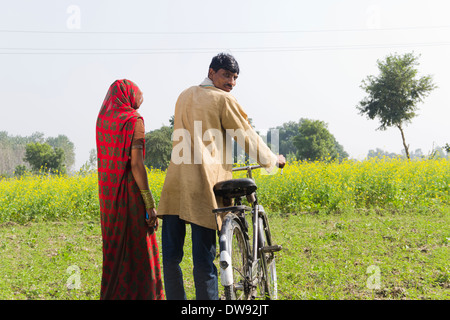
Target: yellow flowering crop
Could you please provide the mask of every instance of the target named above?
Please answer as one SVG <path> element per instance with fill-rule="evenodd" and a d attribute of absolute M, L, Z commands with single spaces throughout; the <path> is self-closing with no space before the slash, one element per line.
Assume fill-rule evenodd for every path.
<path fill-rule="evenodd" d="M 342 162 L 295 162 L 287 164 L 282 174 L 272 176 L 258 174 L 254 176 L 259 188 L 259 197 L 261 204 L 271 211 L 284 212 L 294 212 L 324 210 L 329 211 L 339 211 L 348 209 L 373 208 L 385 208 L 400 210 L 416 207 L 428 207 L 450 204 L 450 161 L 446 159 L 411 161 L 398 159 L 373 159 L 362 161 L 346 160 Z"/>
<path fill-rule="evenodd" d="M 268 211 L 283 212 L 305 212 L 323 210 L 332 212 L 349 209 L 372 208 L 387 208 L 397 210 L 445 205 L 450 205 L 450 161 L 445 159 L 413 161 L 398 159 L 373 159 L 364 161 L 322 162 L 294 162 L 287 164 L 283 171 L 283 175 L 262 175 L 259 170 L 253 172 L 258 186 L 258 200 Z M 99 207 L 97 173 L 88 174 L 71 176 L 63 175 L 56 176 L 41 175 L 37 176 L 31 175 L 18 178 L 0 180 L 0 222 L 11 221 L 22 222 L 38 220 L 79 219 L 98 219 Z M 155 169 L 148 169 L 149 185 L 158 204 L 166 172 Z M 242 177 L 246 173 L 238 172 L 233 177 Z"/>

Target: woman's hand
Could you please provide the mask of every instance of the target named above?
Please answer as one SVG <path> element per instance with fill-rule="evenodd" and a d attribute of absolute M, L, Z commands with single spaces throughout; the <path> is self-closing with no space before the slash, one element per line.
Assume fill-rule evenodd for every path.
<path fill-rule="evenodd" d="M 146 219 L 145 219 L 148 226 L 149 227 L 153 227 L 155 232 L 156 231 L 157 231 L 159 225 L 157 215 L 155 208 L 154 208 L 147 210 L 146 215 Z"/>

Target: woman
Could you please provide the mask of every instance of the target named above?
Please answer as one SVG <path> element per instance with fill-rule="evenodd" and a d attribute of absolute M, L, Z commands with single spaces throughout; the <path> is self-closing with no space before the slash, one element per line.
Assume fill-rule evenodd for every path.
<path fill-rule="evenodd" d="M 154 201 L 149 188 L 145 167 L 143 162 L 145 151 L 143 119 L 137 111 L 143 101 L 142 93 L 134 83 L 128 80 L 117 80 L 110 87 L 97 118 L 96 135 L 98 162 L 99 193 L 103 244 L 103 270 L 101 288 L 101 299 L 164 299 L 161 277 L 158 247 L 154 231 L 158 229 L 158 224 Z"/>

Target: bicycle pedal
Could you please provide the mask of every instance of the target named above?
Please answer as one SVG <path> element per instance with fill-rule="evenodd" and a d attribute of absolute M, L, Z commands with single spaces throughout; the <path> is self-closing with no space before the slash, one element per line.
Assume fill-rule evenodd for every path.
<path fill-rule="evenodd" d="M 274 245 L 272 246 L 265 246 L 261 248 L 261 251 L 265 253 L 276 252 L 282 250 L 282 246 L 280 245 Z"/>

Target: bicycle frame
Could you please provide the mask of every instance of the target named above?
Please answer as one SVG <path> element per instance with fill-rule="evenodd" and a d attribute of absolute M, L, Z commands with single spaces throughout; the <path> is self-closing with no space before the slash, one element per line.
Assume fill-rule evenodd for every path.
<path fill-rule="evenodd" d="M 256 264 L 258 257 L 258 234 L 259 229 L 258 218 L 259 206 L 257 202 L 257 197 L 256 199 L 252 205 L 253 211 L 252 209 L 253 214 L 252 218 L 253 230 L 252 253 L 253 254 L 252 259 L 252 271 L 253 269 L 253 265 Z M 233 168 L 232 171 L 247 171 L 247 174 L 249 178 L 254 180 L 252 177 L 252 170 L 255 169 L 262 168 L 262 166 L 258 165 L 252 165 L 254 166 L 249 166 Z"/>
<path fill-rule="evenodd" d="M 279 251 L 282 247 L 278 245 L 272 245 L 272 241 L 269 228 L 268 219 L 263 207 L 258 203 L 256 193 L 252 202 L 252 213 L 253 235 L 251 250 L 251 265 L 249 265 L 249 280 L 251 287 L 250 295 L 254 297 L 260 281 L 257 274 L 262 275 L 257 271 L 259 263 L 261 263 L 264 269 L 263 274 L 264 278 L 268 276 L 267 271 L 269 267 L 266 260 L 265 254 L 267 253 Z M 259 165 L 252 165 L 243 167 L 233 168 L 233 171 L 247 171 L 248 178 L 253 179 L 252 174 L 252 170 L 263 167 Z M 264 290 L 266 296 L 268 294 L 265 290 L 271 290 L 267 284 L 268 278 L 264 279 L 265 286 Z M 245 212 L 242 217 L 245 219 Z M 248 235 L 248 228 L 245 233 Z M 264 239 L 259 239 L 260 235 Z M 260 216 L 262 222 L 260 225 Z M 266 239 L 267 243 L 263 243 Z M 266 233 L 266 232 L 268 232 L 268 237 Z M 269 293 L 270 297 L 271 293 Z"/>
<path fill-rule="evenodd" d="M 244 299 L 253 298 L 257 297 L 258 287 L 266 298 L 272 298 L 273 294 L 272 287 L 269 283 L 272 280 L 275 285 L 275 293 L 276 291 L 276 274 L 274 264 L 270 263 L 273 258 L 272 252 L 281 250 L 281 246 L 273 245 L 270 233 L 268 218 L 263 208 L 258 202 L 256 189 L 251 193 L 245 193 L 248 201 L 251 205 L 251 208 L 241 203 L 242 194 L 236 193 L 234 206 L 219 208 L 212 210 L 216 215 L 216 221 L 218 213 L 228 213 L 223 222 L 221 230 L 218 229 L 220 250 L 221 283 L 226 288 L 225 292 L 227 297 L 232 297 L 238 291 L 230 291 L 231 284 L 238 290 L 244 292 Z M 233 264 L 228 245 L 231 245 L 230 239 L 234 236 L 228 232 L 236 228 L 240 229 L 241 238 L 244 242 L 244 247 L 241 253 L 245 257 L 241 266 L 242 273 L 238 270 L 241 275 L 246 275 L 239 282 L 235 283 L 233 275 L 234 262 Z M 252 176 L 252 170 L 263 167 L 259 165 L 252 165 L 241 167 L 233 168 L 232 171 L 247 171 L 247 177 L 254 180 Z M 246 211 L 252 211 L 252 242 L 250 245 L 249 225 L 246 220 Z M 232 227 L 234 223 L 237 227 Z"/>

